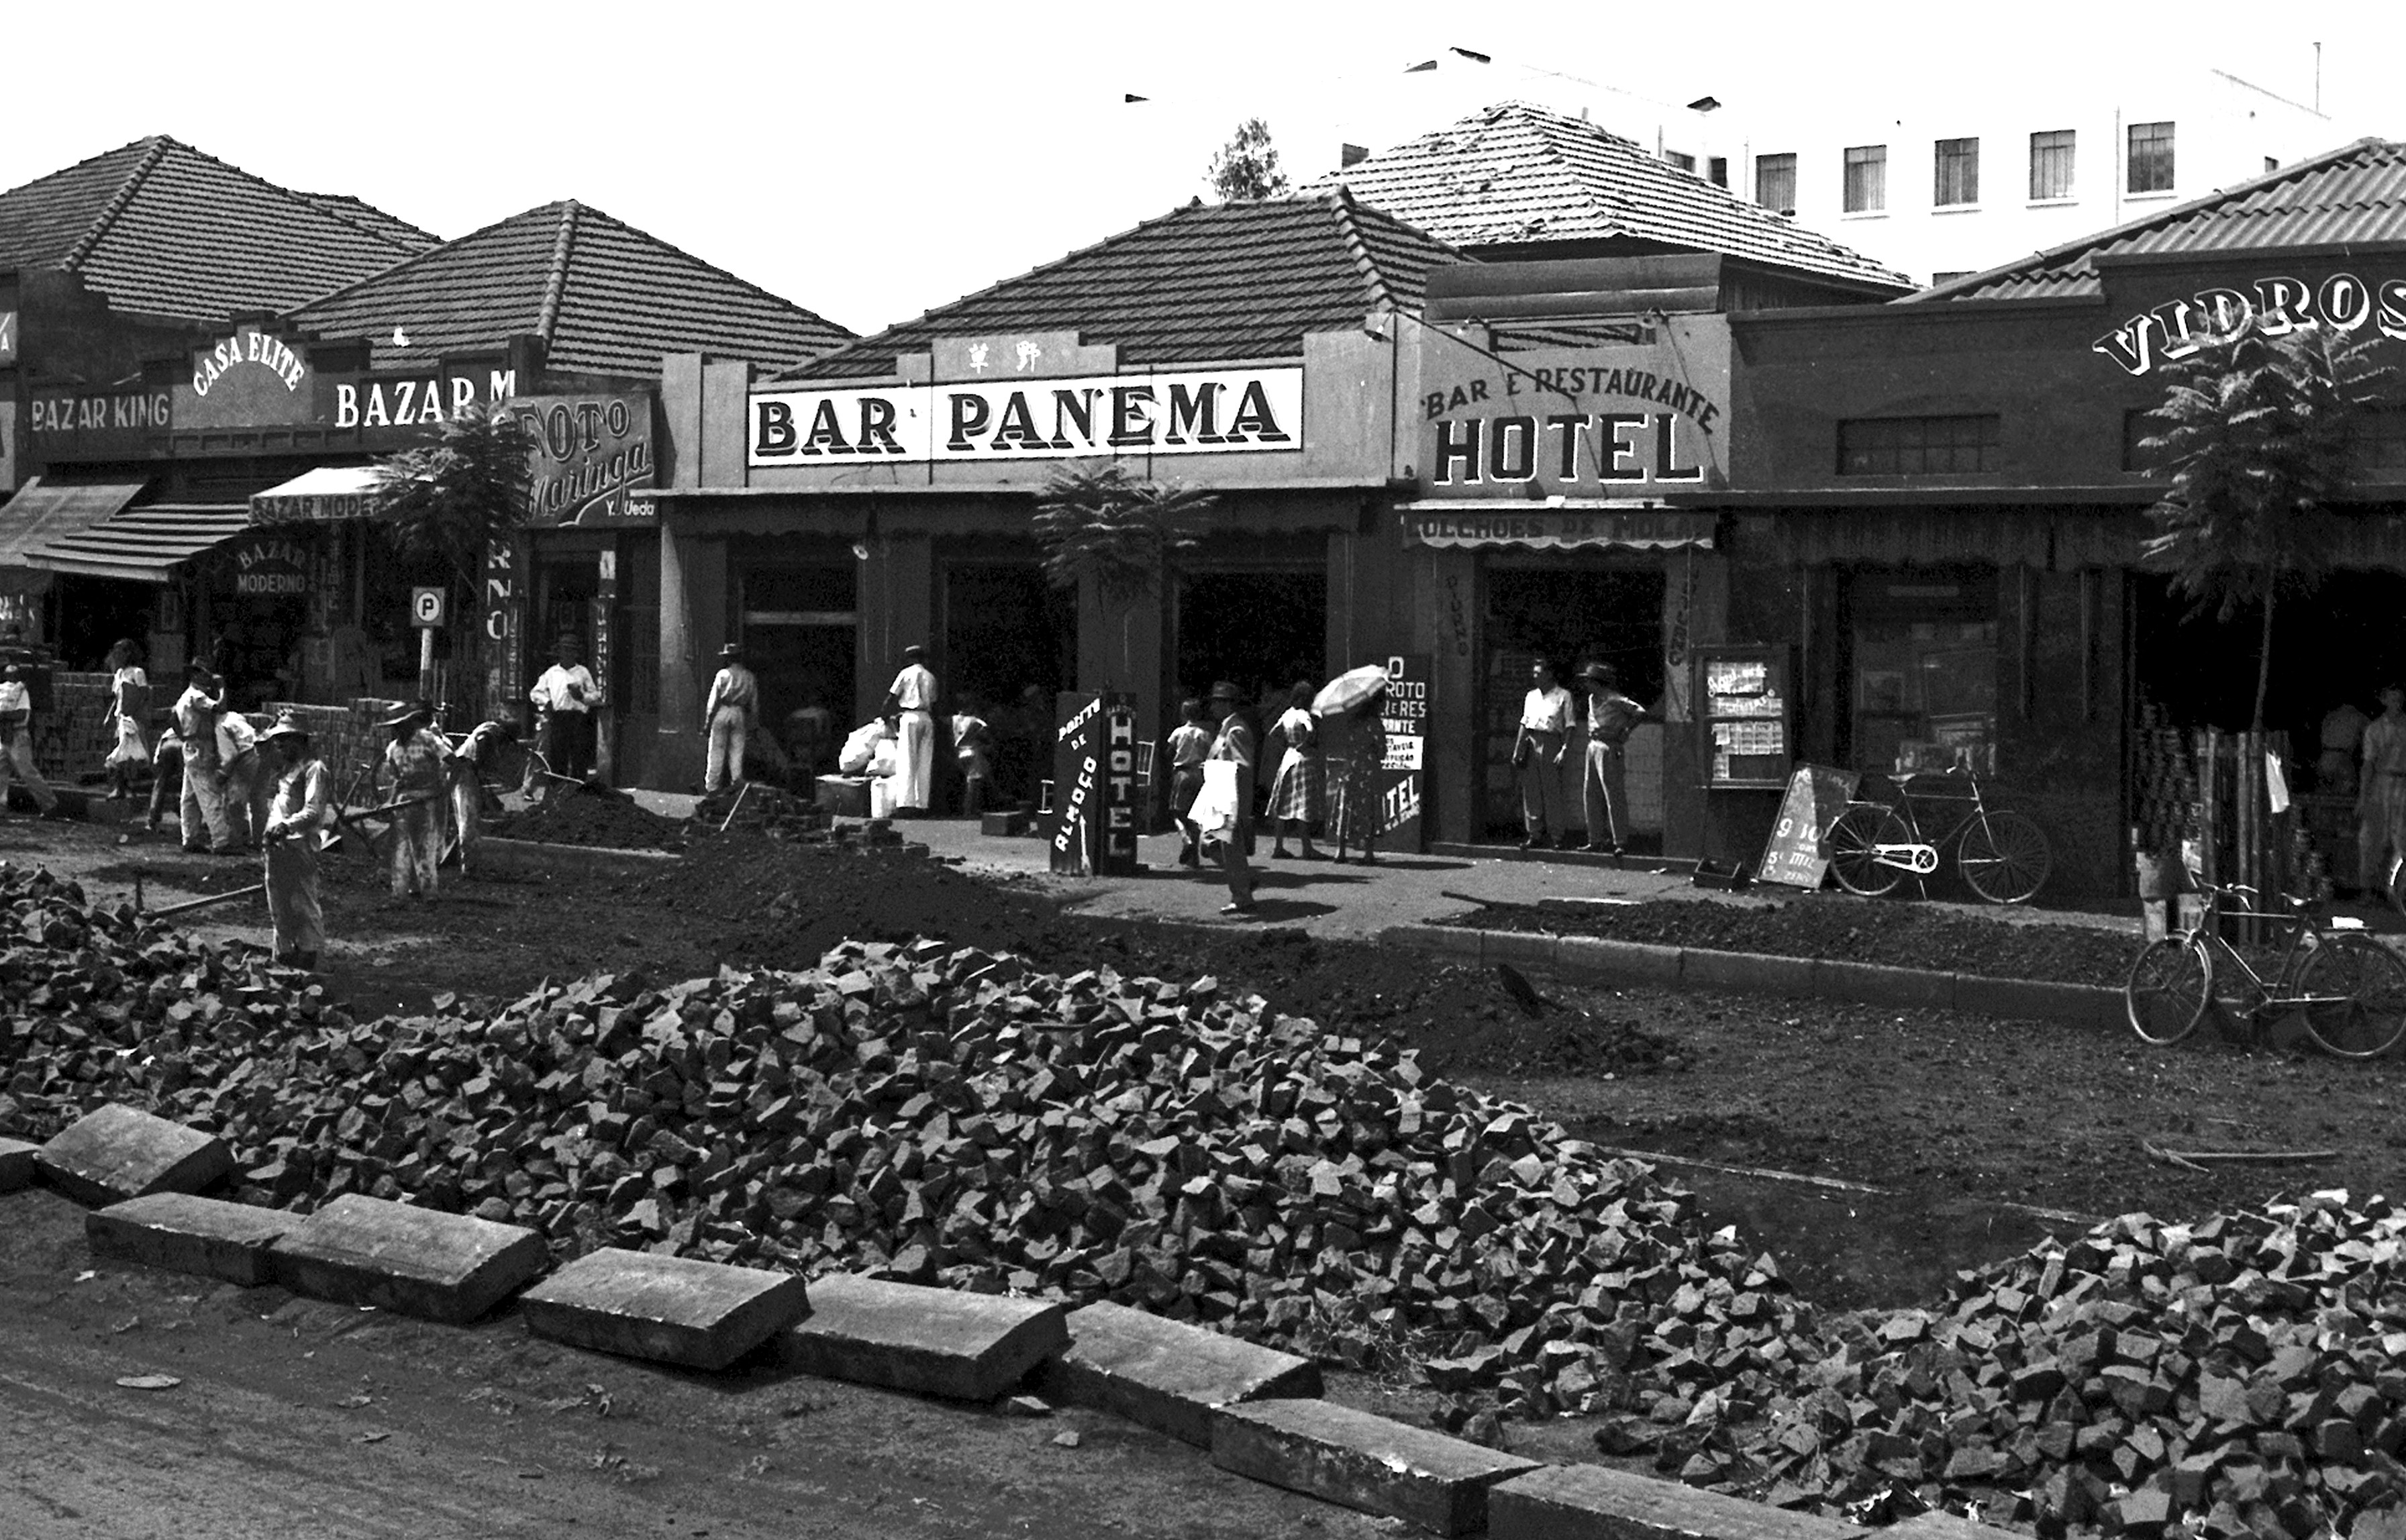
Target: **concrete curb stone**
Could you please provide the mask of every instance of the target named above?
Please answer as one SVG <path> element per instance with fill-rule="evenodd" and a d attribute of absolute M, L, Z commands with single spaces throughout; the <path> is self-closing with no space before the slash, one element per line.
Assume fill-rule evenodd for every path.
<path fill-rule="evenodd" d="M 272 1282 L 271 1249 L 276 1241 L 304 1222 L 301 1216 L 287 1211 L 177 1193 L 163 1193 L 132 1199 L 90 1212 L 86 1219 L 86 1236 L 92 1252 L 169 1271 L 218 1279 L 249 1289 Z"/>
<path fill-rule="evenodd" d="M 990 1402 L 1024 1378 L 1032 1368 L 1069 1345 L 1066 1308 L 1060 1304 L 916 1285 L 836 1273 L 810 1283 L 810 1314 L 779 1339 L 783 1362 L 789 1367 L 824 1378 L 972 1401 Z"/>
<path fill-rule="evenodd" d="M 37 1146 L 8 1137 L 0 1137 L 0 1194 L 15 1191 L 31 1185 L 35 1179 Z"/>
<path fill-rule="evenodd" d="M 1868 1532 L 1862 1527 L 1792 1512 L 1739 1498 L 1599 1465 L 1547 1466 L 1506 1480 L 1488 1493 L 1489 1540 L 1855 1540 Z M 1930 1535 L 1923 1540 L 1956 1540 L 1960 1537 Z"/>
<path fill-rule="evenodd" d="M 1795 999 L 1816 996 L 1814 959 L 1699 949 L 1684 949 L 1682 954 L 1682 981 L 1686 985 L 1735 992 L 1771 994 Z"/>
<path fill-rule="evenodd" d="M 1269 1400 L 1222 1407 L 1212 1416 L 1212 1463 L 1236 1474 L 1370 1513 L 1400 1518 L 1451 1537 L 1489 1529 L 1489 1489 L 1498 1482 L 1538 1469 L 1537 1462 L 1342 1406 L 1319 1400 Z"/>
<path fill-rule="evenodd" d="M 1825 999 L 1912 1009 L 1957 1009 L 1958 974 L 1827 959 L 1814 960 L 1815 993 Z"/>
<path fill-rule="evenodd" d="M 351 1194 L 335 1198 L 276 1243 L 271 1253 L 276 1280 L 298 1293 L 458 1324 L 474 1321 L 544 1272 L 549 1259 L 542 1236 L 531 1229 Z"/>
<path fill-rule="evenodd" d="M 1208 1450 L 1211 1444 L 1211 1413 L 1222 1406 L 1276 1398 L 1317 1398 L 1323 1391 L 1320 1368 L 1310 1360 L 1102 1301 L 1075 1310 L 1067 1317 L 1070 1346 L 1042 1366 L 1039 1389 L 1055 1402 L 1108 1411 Z"/>
<path fill-rule="evenodd" d="M 1593 971 L 1605 975 L 1665 987 L 1676 987 L 1685 980 L 1685 953 L 1678 948 L 1649 943 L 1620 941 L 1607 939 L 1565 935 L 1560 939 L 1557 955 L 1558 967 Z"/>
<path fill-rule="evenodd" d="M 802 1277 L 693 1259 L 605 1249 L 581 1256 L 530 1289 L 520 1299 L 529 1329 L 539 1335 L 595 1350 L 707 1371 L 722 1369 L 801 1320 L 810 1308 Z"/>
<path fill-rule="evenodd" d="M 89 1205 L 103 1206 L 162 1192 L 200 1193 L 224 1180 L 234 1169 L 231 1150 L 216 1137 L 129 1107 L 108 1103 L 86 1114 L 41 1147 L 35 1159 L 45 1179 L 70 1197 Z"/>

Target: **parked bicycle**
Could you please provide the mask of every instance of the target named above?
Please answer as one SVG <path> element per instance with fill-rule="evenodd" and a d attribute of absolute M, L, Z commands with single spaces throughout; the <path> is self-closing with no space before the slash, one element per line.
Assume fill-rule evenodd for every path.
<path fill-rule="evenodd" d="M 2406 1033 L 2406 962 L 2364 931 L 2360 920 L 2321 917 L 2307 900 L 2281 894 L 2286 913 L 2257 908 L 2257 892 L 2247 885 L 2209 883 L 2191 877 L 2206 899 L 2200 925 L 2156 940 L 2141 952 L 2125 984 L 2126 1009 L 2131 1027 L 2143 1039 L 2163 1047 L 2189 1037 L 2217 1002 L 2238 1018 L 2258 1027 L 2292 1011 L 2300 1012 L 2308 1037 L 2326 1052 L 2342 1058 L 2370 1059 L 2389 1052 Z M 2269 978 L 2220 935 L 2227 902 L 2236 903 L 2235 912 L 2289 931 L 2288 940 Z"/>
<path fill-rule="evenodd" d="M 1922 772 L 1899 779 L 1876 778 L 1893 790 L 1893 799 L 1859 794 L 1833 823 L 1822 843 L 1832 874 L 1845 890 L 1872 897 L 1888 894 L 1906 876 L 1926 877 L 1937 870 L 1942 849 L 1952 843 L 1957 870 L 1974 892 L 1993 904 L 2025 903 L 2040 890 L 2051 870 L 2051 848 L 2038 824 L 2020 813 L 1989 806 L 1978 777 L 1960 769 Z M 1957 802 L 1961 808 L 1934 838 L 1924 832 L 1923 809 Z"/>

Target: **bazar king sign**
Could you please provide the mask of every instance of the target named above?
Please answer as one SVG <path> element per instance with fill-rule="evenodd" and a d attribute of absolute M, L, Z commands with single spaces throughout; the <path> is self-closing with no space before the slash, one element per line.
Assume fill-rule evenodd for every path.
<path fill-rule="evenodd" d="M 2406 278 L 2391 277 L 2370 281 L 2341 271 L 2314 282 L 2286 275 L 2256 279 L 2245 289 L 2215 286 L 2138 313 L 2091 344 L 2091 350 L 2112 360 L 2130 374 L 2140 375 L 2194 354 L 2208 341 L 2241 334 L 2252 328 L 2273 337 L 2316 324 L 2342 332 L 2355 332 L 2370 325 L 2386 338 L 2406 340 Z"/>
<path fill-rule="evenodd" d="M 959 383 L 757 392 L 750 398 L 749 463 L 754 467 L 1002 460 L 1139 454 L 1188 454 L 1300 450 L 1303 446 L 1304 369 L 1292 366 L 1156 374 L 1111 374 L 1063 378 L 972 380 Z"/>

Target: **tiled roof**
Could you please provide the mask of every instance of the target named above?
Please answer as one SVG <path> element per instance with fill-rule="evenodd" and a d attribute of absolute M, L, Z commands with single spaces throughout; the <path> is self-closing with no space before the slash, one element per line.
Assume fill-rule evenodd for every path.
<path fill-rule="evenodd" d="M 816 356 L 852 338 L 842 327 L 743 281 L 594 208 L 569 200 L 529 210 L 290 311 L 290 318 L 324 337 L 368 337 L 375 368 L 403 367 L 449 352 L 494 346 L 512 335 L 544 337 L 553 368 L 613 374 L 656 375 L 666 354 L 705 350 L 784 368 Z"/>
<path fill-rule="evenodd" d="M 2143 254 L 2260 250 L 2280 247 L 2406 241 L 2406 143 L 2366 138 L 2231 187 L 1998 268 L 1954 280 L 1915 295 L 1913 301 L 2091 296 L 2101 292 L 2096 258 Z"/>
<path fill-rule="evenodd" d="M 1069 330 L 1090 344 L 1117 344 L 1123 363 L 1143 365 L 1295 356 L 1306 333 L 1360 324 L 1374 308 L 1420 309 L 1425 274 L 1435 264 L 1462 260 L 1452 248 L 1380 211 L 1361 206 L 1340 191 L 1331 194 L 1222 205 L 1194 204 L 853 345 L 788 374 L 789 378 L 890 375 L 898 353 L 926 350 L 936 337 Z"/>
<path fill-rule="evenodd" d="M 166 136 L 153 135 L 0 193 L 0 266 L 71 270 L 119 311 L 219 322 L 236 313 L 280 310 L 385 268 L 432 245 L 432 237 L 361 203 L 289 191 Z"/>
<path fill-rule="evenodd" d="M 1903 275 L 1647 152 L 1641 146 L 1578 118 L 1521 102 L 1507 102 L 1329 175 L 1328 180 L 1456 246 L 1470 247 L 1620 237 L 1725 255 L 1828 277 L 1902 290 L 1911 286 Z"/>

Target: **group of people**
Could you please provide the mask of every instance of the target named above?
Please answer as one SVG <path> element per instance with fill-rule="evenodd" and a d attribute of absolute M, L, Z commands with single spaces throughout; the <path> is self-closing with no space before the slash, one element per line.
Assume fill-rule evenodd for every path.
<path fill-rule="evenodd" d="M 1581 713 L 1572 692 L 1562 686 L 1551 660 L 1535 660 L 1511 756 L 1519 775 L 1524 830 L 1522 849 L 1571 848 L 1564 770 L 1570 736 Z M 1629 814 L 1625 778 L 1626 745 L 1631 732 L 1650 714 L 1646 708 L 1621 692 L 1617 670 L 1608 663 L 1593 662 L 1579 674 L 1585 696 L 1586 749 L 1578 771 L 1586 852 L 1623 855 Z"/>
<path fill-rule="evenodd" d="M 1205 699 L 1183 701 L 1181 726 L 1169 735 L 1172 812 L 1183 836 L 1179 864 L 1199 868 L 1208 852 L 1214 852 L 1228 883 L 1229 898 L 1222 912 L 1237 916 L 1254 911 L 1253 874 L 1249 858 L 1255 842 L 1257 773 L 1266 751 L 1277 755 L 1263 816 L 1272 825 L 1272 859 L 1328 859 L 1312 840 L 1315 828 L 1334 836 L 1337 863 L 1353 850 L 1363 864 L 1373 864 L 1381 814 L 1379 774 L 1385 758 L 1382 685 L 1323 715 L 1313 708 L 1318 690 L 1307 681 L 1292 687 L 1286 707 L 1260 738 L 1247 716 L 1240 692 L 1233 683 L 1220 682 Z M 1328 764 L 1337 763 L 1333 787 Z"/>

